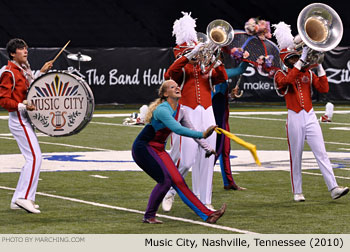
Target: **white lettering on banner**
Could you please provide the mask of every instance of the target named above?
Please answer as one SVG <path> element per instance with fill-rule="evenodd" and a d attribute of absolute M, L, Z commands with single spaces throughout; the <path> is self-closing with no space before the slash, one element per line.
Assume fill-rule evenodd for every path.
<path fill-rule="evenodd" d="M 95 69 L 89 69 L 91 70 L 87 70 L 86 72 L 88 76 L 88 83 L 91 85 L 105 85 L 106 81 L 105 80 L 105 76 L 103 74 L 100 76 L 97 75 L 97 70 Z"/>
<path fill-rule="evenodd" d="M 160 69 L 158 70 L 158 74 L 151 74 L 151 69 L 145 70 L 143 75 L 143 79 L 144 85 L 150 86 L 153 85 L 161 85 L 164 80 L 164 75 L 166 71 L 165 67 L 164 69 Z"/>
<path fill-rule="evenodd" d="M 248 66 L 246 70 L 243 75 L 247 77 L 250 77 L 255 75 L 257 71 L 259 75 L 266 77 L 268 76 L 268 73 L 266 73 L 262 71 L 256 70 L 257 69 L 251 66 Z"/>
<path fill-rule="evenodd" d="M 273 90 L 274 88 L 273 84 L 268 82 L 265 82 L 260 80 L 259 82 L 244 82 L 243 85 L 243 90 Z M 243 76 L 250 77 L 254 76 L 256 73 L 257 72 L 259 75 L 266 76 L 268 75 L 260 71 L 256 71 L 255 68 L 250 66 L 248 66 L 246 71 L 243 75 Z M 230 80 L 229 78 L 229 82 L 232 82 L 231 78 Z"/>
<path fill-rule="evenodd" d="M 126 74 L 120 74 L 118 77 L 117 75 L 118 71 L 119 70 L 115 69 L 110 70 L 109 75 L 109 85 L 127 85 L 125 84 L 132 85 L 139 85 L 140 81 L 139 80 L 139 68 L 137 68 L 135 74 L 131 76 L 132 75 Z"/>
<path fill-rule="evenodd" d="M 250 66 L 248 66 L 244 74 L 242 75 L 249 77 L 255 75 L 255 68 Z"/>
<path fill-rule="evenodd" d="M 245 82 L 243 86 L 243 89 L 246 90 L 267 90 L 274 89 L 273 85 L 269 84 L 271 83 L 266 82 L 258 81 L 260 82 L 255 82 L 253 83 L 249 82 Z"/>
<path fill-rule="evenodd" d="M 328 80 L 329 83 L 338 84 L 345 82 L 350 82 L 350 73 L 349 75 L 350 67 L 350 61 L 348 61 L 347 64 L 347 69 L 344 69 L 328 68 L 324 70 L 327 72 L 327 76 Z"/>
<path fill-rule="evenodd" d="M 127 74 L 118 74 L 118 69 L 110 69 L 108 79 L 110 86 L 119 85 L 140 85 L 140 69 L 136 67 L 136 71 L 133 75 Z M 142 78 L 143 84 L 149 87 L 152 85 L 161 85 L 164 80 L 164 75 L 167 69 L 163 68 L 162 69 L 158 69 L 158 73 L 153 73 L 151 69 L 144 70 Z M 90 85 L 106 85 L 106 80 L 105 75 L 98 75 L 96 69 L 91 69 L 87 70 L 86 69 L 87 81 Z"/>

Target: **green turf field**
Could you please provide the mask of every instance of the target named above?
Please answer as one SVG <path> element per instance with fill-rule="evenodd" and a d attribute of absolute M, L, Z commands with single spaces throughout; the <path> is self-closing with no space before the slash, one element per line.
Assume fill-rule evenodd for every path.
<path fill-rule="evenodd" d="M 177 196 L 171 213 L 165 213 L 159 208 L 160 219 L 164 221 L 164 225 L 148 225 L 141 222 L 149 195 L 156 182 L 142 172 L 128 171 L 62 171 L 41 173 L 36 201 L 40 206 L 42 213 L 37 215 L 29 214 L 21 210 L 10 210 L 9 204 L 20 173 L 1 172 L 3 161 L 0 161 L 0 233 L 36 234 L 66 233 L 79 234 L 143 234 L 152 233 L 167 234 L 198 233 L 202 234 L 243 233 L 247 232 L 267 234 L 312 233 L 328 234 L 333 233 L 350 234 L 350 195 L 335 201 L 331 199 L 319 170 L 309 170 L 303 176 L 303 187 L 306 201 L 302 203 L 293 202 L 291 193 L 289 171 L 241 171 L 236 174 L 234 166 L 232 168 L 236 182 L 248 190 L 244 191 L 224 191 L 220 172 L 214 172 L 213 189 L 213 205 L 218 208 L 225 202 L 228 210 L 215 226 L 204 224 Z M 43 136 L 39 136 L 42 153 L 63 152 L 100 151 L 102 160 L 105 151 L 117 151 L 130 150 L 133 141 L 142 127 L 122 126 L 123 117 L 94 117 L 90 124 L 77 135 L 59 138 Z M 245 140 L 256 145 L 258 150 L 287 151 L 285 124 L 286 115 L 261 114 L 257 115 L 240 115 L 230 116 L 231 132 Z M 332 123 L 321 124 L 327 151 L 349 153 L 346 158 L 331 161 L 341 163 L 340 168 L 334 169 L 339 185 L 350 186 L 350 113 L 342 114 L 335 114 Z M 0 118 L 0 155 L 20 153 L 16 143 L 10 135 L 6 120 Z M 240 105 L 232 108 L 232 112 L 263 111 L 285 111 L 284 106 L 256 106 Z M 131 113 L 137 111 L 137 107 L 125 109 L 97 109 L 94 114 Z M 336 104 L 335 111 L 350 111 L 350 106 Z M 245 150 L 239 145 L 232 142 L 232 150 Z M 314 108 L 319 111 L 324 110 L 324 106 Z M 96 174 L 107 178 L 90 177 Z M 191 185 L 190 173 L 186 180 Z M 0 116 L 8 114 L 4 111 L 0 111 Z M 310 150 L 306 143 L 305 150 Z"/>

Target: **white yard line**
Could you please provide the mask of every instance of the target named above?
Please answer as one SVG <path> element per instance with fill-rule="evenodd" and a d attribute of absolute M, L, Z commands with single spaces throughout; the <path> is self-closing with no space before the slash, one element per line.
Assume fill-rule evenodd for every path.
<path fill-rule="evenodd" d="M 241 112 L 236 112 L 235 111 L 228 113 L 231 115 L 285 115 L 289 112 L 285 111 L 259 111 Z M 338 111 L 333 111 L 334 114 L 349 114 L 350 112 L 350 110 L 336 110 Z M 315 111 L 316 114 L 323 114 L 326 112 L 324 111 Z"/>
<path fill-rule="evenodd" d="M 271 121 L 281 121 L 285 122 L 286 120 L 286 119 L 270 118 L 257 117 L 241 116 L 232 115 L 232 117 L 230 114 L 230 118 L 248 119 L 258 120 Z"/>
<path fill-rule="evenodd" d="M 90 147 L 74 145 L 58 143 L 49 142 L 39 141 L 40 144 L 56 145 L 59 146 L 70 147 L 74 148 L 85 149 L 99 151 L 114 151 L 112 150 L 100 148 Z M 4 137 L 0 136 L 0 139 L 15 140 L 14 138 L 8 137 Z"/>
<path fill-rule="evenodd" d="M 307 172 L 303 172 L 301 173 L 310 175 L 319 176 L 324 176 L 322 174 L 318 173 Z M 336 176 L 335 177 L 335 178 L 344 179 L 350 180 L 350 177 Z"/>
<path fill-rule="evenodd" d="M 102 125 L 113 126 L 119 126 L 134 127 L 144 127 L 144 125 L 126 125 L 117 123 L 113 123 L 99 122 L 91 122 L 89 123 Z"/>
<path fill-rule="evenodd" d="M 272 139 L 277 140 L 282 140 L 286 141 L 288 139 L 286 138 L 277 137 L 263 136 L 254 135 L 240 134 L 236 134 L 234 135 L 240 136 L 256 138 Z M 327 144 L 339 145 L 343 145 L 350 146 L 350 143 L 346 143 L 334 142 L 324 142 Z"/>
<path fill-rule="evenodd" d="M 286 119 L 273 118 L 257 117 L 242 116 L 230 115 L 231 118 L 247 119 L 256 120 L 273 121 L 281 121 L 286 122 Z M 329 125 L 341 125 L 350 126 L 350 123 L 343 123 L 331 122 L 327 122 L 329 123 L 324 123 L 322 124 Z"/>
<path fill-rule="evenodd" d="M 88 176 L 98 178 L 105 179 L 110 178 L 106 176 L 96 175 L 90 175 Z"/>
<path fill-rule="evenodd" d="M 89 205 L 106 208 L 122 211 L 140 214 L 144 215 L 144 211 L 140 211 L 138 210 L 121 207 L 104 204 L 88 201 L 67 197 L 39 192 L 35 194 L 39 195 L 58 199 L 70 201 Z M 208 227 L 212 228 L 217 229 L 244 234 L 259 234 L 257 233 L 246 230 L 243 230 L 225 226 L 223 226 L 215 224 L 211 224 L 204 222 L 196 221 L 188 219 L 177 217 L 167 215 L 157 214 L 158 217 L 169 219 L 177 221 L 185 222 L 189 223 Z M 3 186 L 0 186 L 0 189 L 9 190 L 13 191 L 16 189 Z"/>
<path fill-rule="evenodd" d="M 114 150 L 99 148 L 91 147 L 81 146 L 66 144 L 56 143 L 39 141 L 40 144 L 45 144 L 61 146 L 77 148 L 93 150 L 104 151 L 112 151 Z M 240 134 L 235 134 L 235 135 L 244 137 L 261 138 L 266 139 L 281 140 L 285 141 L 288 139 L 280 137 L 260 136 L 256 135 Z M 108 123 L 109 126 L 119 126 L 138 127 L 142 127 L 144 126 L 132 125 L 127 125 L 111 123 Z M 350 146 L 350 143 L 330 142 L 325 142 L 326 144 L 341 145 L 346 146 Z M 0 139 L 14 140 L 14 138 L 0 136 Z M 103 124 L 107 124 L 105 123 L 100 123 L 92 122 L 90 123 Z"/>

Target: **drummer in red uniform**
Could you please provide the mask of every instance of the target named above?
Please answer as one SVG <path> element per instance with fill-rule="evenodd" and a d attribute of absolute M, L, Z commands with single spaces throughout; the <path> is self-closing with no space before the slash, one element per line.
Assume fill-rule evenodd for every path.
<path fill-rule="evenodd" d="M 9 128 L 17 143 L 26 161 L 21 171 L 20 177 L 14 194 L 11 201 L 10 208 L 14 210 L 17 209 L 23 209 L 30 213 L 40 213 L 39 206 L 34 203 L 38 182 L 41 164 L 41 150 L 35 132 L 28 119 L 26 113 L 27 110 L 32 111 L 35 107 L 25 102 L 27 91 L 30 85 L 35 78 L 51 69 L 52 65 L 52 61 L 46 62 L 38 74 L 38 76 L 34 76 L 27 60 L 28 54 L 28 47 L 25 41 L 21 39 L 16 38 L 9 41 L 6 47 L 10 59 L 4 71 L 0 77 L 0 106 L 9 111 Z"/>

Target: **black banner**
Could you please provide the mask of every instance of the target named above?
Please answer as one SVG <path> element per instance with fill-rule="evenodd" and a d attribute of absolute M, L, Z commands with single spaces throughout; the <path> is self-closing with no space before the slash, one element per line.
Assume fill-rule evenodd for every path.
<path fill-rule="evenodd" d="M 54 70 L 67 70 L 84 78 L 91 88 L 94 94 L 96 104 L 110 104 L 114 103 L 123 104 L 147 104 L 156 98 L 157 89 L 163 81 L 163 77 L 166 70 L 172 63 L 174 59 L 172 48 L 136 48 L 108 48 L 86 49 L 75 49 L 65 50 L 63 54 L 58 58 L 54 64 Z M 334 50 L 326 53 L 325 60 L 323 65 L 326 71 L 330 85 L 330 90 L 328 94 L 324 95 L 320 95 L 314 91 L 314 100 L 350 101 L 350 90 L 349 86 L 350 78 L 349 74 L 350 66 L 350 55 L 349 48 L 345 48 L 337 48 Z M 273 80 L 260 73 L 254 67 L 249 66 L 246 72 L 242 77 L 240 87 L 244 92 L 243 96 L 238 100 L 248 102 L 265 102 L 282 101 L 284 100 L 275 93 Z M 53 59 L 60 50 L 60 48 L 29 48 L 29 60 L 32 70 L 39 71 L 44 62 Z M 91 57 L 92 61 L 77 61 L 68 59 L 67 55 L 71 53 L 76 54 L 79 52 Z M 8 58 L 6 51 L 3 47 L 0 51 L 0 67 L 6 66 Z M 238 77 L 231 79 L 231 88 L 236 84 Z M 230 66 L 231 61 L 224 65 Z"/>
<path fill-rule="evenodd" d="M 159 85 L 163 82 L 166 69 L 170 66 L 174 59 L 172 48 L 111 48 L 109 49 L 87 49 L 65 51 L 56 61 L 52 70 L 64 70 L 83 77 L 89 85 L 93 92 L 96 104 L 109 104 L 113 103 L 124 104 L 139 104 L 148 103 L 156 98 Z M 28 60 L 30 62 L 32 70 L 39 71 L 45 62 L 54 58 L 61 48 L 30 48 Z M 70 53 L 77 54 L 78 52 L 91 57 L 92 61 L 79 61 L 71 60 L 66 56 Z M 0 66 L 7 64 L 7 55 L 6 50 L 0 49 Z"/>

